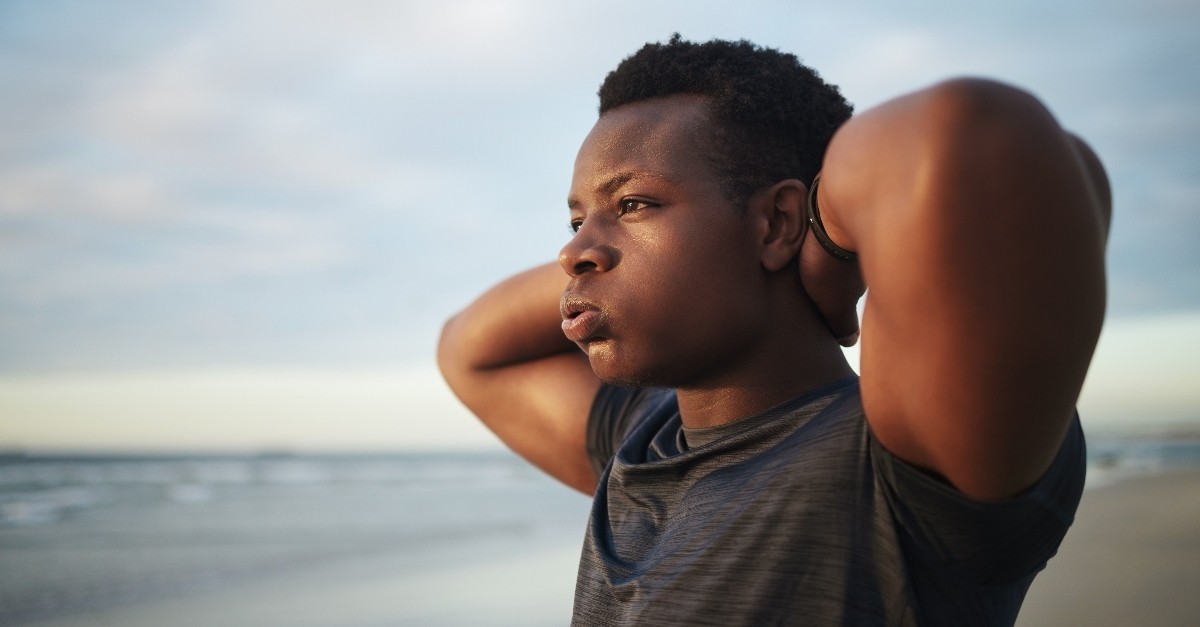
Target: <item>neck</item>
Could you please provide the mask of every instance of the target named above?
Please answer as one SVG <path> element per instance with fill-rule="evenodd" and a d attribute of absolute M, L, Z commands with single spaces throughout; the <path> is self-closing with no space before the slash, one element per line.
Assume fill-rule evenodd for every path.
<path fill-rule="evenodd" d="M 820 320 L 814 315 L 803 315 L 784 326 L 777 323 L 770 328 L 787 330 L 764 338 L 758 350 L 748 350 L 746 360 L 696 384 L 676 387 L 683 426 L 690 428 L 701 428 L 723 425 L 752 416 L 793 398 L 831 384 L 854 374 L 840 347 Z"/>

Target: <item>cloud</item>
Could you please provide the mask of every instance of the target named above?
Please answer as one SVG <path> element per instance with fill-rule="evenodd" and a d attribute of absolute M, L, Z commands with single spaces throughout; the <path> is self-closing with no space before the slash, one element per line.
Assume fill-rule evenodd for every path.
<path fill-rule="evenodd" d="M 68 363 L 83 366 L 271 361 L 272 350 L 300 361 L 337 353 L 339 363 L 381 358 L 380 337 L 406 344 L 390 354 L 416 360 L 436 332 L 437 320 L 507 273 L 552 257 L 565 237 L 562 208 L 575 149 L 595 117 L 595 88 L 607 71 L 646 40 L 662 40 L 678 29 L 691 38 L 744 37 L 797 52 L 863 107 L 951 73 L 987 73 L 1033 88 L 1068 125 L 1090 139 L 1110 167 L 1119 204 L 1111 250 L 1113 312 L 1118 316 L 1200 307 L 1200 261 L 1189 238 L 1198 225 L 1196 84 L 1174 59 L 1196 58 L 1194 5 L 1144 2 L 1135 9 L 1107 5 L 1018 3 L 986 8 L 956 4 L 804 7 L 753 1 L 731 15 L 721 3 L 385 2 L 276 2 L 211 1 L 178 6 L 147 2 L 8 5 L 1 10 L 0 128 L 0 326 L 1 366 L 10 369 Z M 1065 16 L 1079 27 L 1062 31 Z"/>
<path fill-rule="evenodd" d="M 21 247 L 7 247 L 0 257 L 0 281 L 6 285 L 4 300 L 31 303 L 109 293 L 119 294 L 188 282 L 213 282 L 235 277 L 275 275 L 344 263 L 350 256 L 345 243 L 336 239 L 336 221 L 328 215 L 290 211 L 285 206 L 245 204 L 241 201 L 207 201 L 190 196 L 186 187 L 133 170 L 99 171 L 84 164 L 67 162 L 15 168 L 0 174 L 0 218 L 20 228 Z"/>

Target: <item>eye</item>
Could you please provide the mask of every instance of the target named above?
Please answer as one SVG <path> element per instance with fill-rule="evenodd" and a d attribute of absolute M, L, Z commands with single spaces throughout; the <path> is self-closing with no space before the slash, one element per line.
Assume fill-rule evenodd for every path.
<path fill-rule="evenodd" d="M 618 216 L 630 213 L 635 212 L 648 207 L 655 206 L 651 202 L 634 198 L 624 198 L 618 202 Z"/>
<path fill-rule="evenodd" d="M 583 218 L 575 218 L 570 221 L 568 226 L 572 233 L 577 233 L 582 226 L 583 222 Z"/>

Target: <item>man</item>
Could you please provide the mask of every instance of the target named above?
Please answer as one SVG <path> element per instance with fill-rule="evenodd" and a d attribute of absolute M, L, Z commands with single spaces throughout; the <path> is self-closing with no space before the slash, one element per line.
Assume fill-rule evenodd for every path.
<path fill-rule="evenodd" d="M 1103 260 L 1110 204 L 1106 179 L 1096 156 L 1025 92 L 984 80 L 951 80 L 898 98 L 854 117 L 839 93 L 791 56 L 743 42 L 689 43 L 647 44 L 610 74 L 600 91 L 600 118 L 580 149 L 567 202 L 574 235 L 555 264 L 529 270 L 496 286 L 446 324 L 438 362 L 455 393 L 512 449 L 565 483 L 595 497 L 577 580 L 574 625 L 1011 625 L 1032 579 L 1054 553 L 1074 514 L 1083 483 L 1084 450 L 1074 406 L 1101 326 L 1105 299 Z M 858 340 L 856 302 L 869 285 L 862 323 L 861 380 L 849 368 L 838 345 Z"/>

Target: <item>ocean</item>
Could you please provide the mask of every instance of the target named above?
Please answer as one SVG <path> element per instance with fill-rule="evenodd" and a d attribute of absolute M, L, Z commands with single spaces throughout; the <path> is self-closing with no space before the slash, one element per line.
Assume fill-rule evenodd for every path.
<path fill-rule="evenodd" d="M 11 456 L 0 460 L 0 625 L 48 624 L 179 625 L 563 625 L 569 618 L 574 570 L 590 502 L 509 453 L 477 453 L 313 456 L 57 457 Z M 121 611 L 132 606 L 150 608 L 141 612 Z"/>
<path fill-rule="evenodd" d="M 590 502 L 507 452 L 366 455 L 126 456 L 48 456 L 14 455 L 0 457 L 0 625 L 78 626 L 83 625 L 288 625 L 565 625 L 569 620 L 575 568 Z M 1200 465 L 1200 442 L 1190 438 L 1092 438 L 1089 442 L 1089 490 L 1132 476 Z"/>

